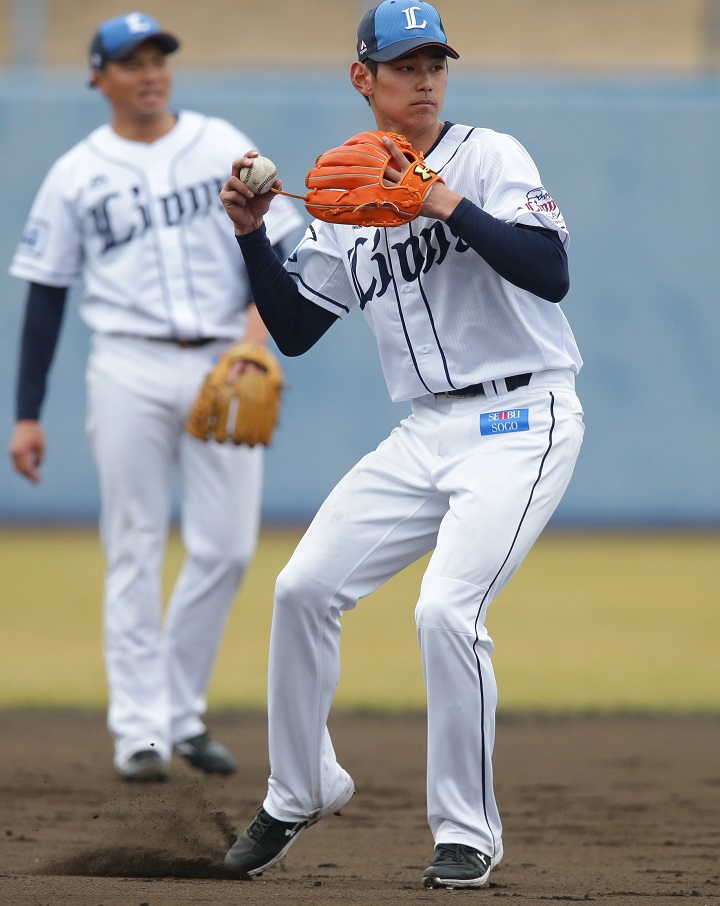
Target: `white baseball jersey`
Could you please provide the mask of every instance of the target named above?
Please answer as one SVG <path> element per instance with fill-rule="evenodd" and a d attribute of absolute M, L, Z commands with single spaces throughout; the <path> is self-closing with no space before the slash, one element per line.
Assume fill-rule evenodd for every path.
<path fill-rule="evenodd" d="M 561 308 L 507 282 L 442 222 L 420 217 L 406 225 L 388 230 L 312 222 L 286 267 L 297 278 L 299 290 L 310 300 L 342 317 L 359 304 L 376 337 L 384 375 L 392 400 L 401 401 L 522 373 L 568 368 L 579 372 L 582 360 L 570 328 Z M 491 130 L 453 124 L 425 159 L 449 187 L 501 221 L 555 229 L 566 244 L 569 236 L 559 209 L 541 183 L 537 168 L 524 148 L 514 138 Z"/>
<path fill-rule="evenodd" d="M 84 292 L 80 308 L 81 318 L 96 332 L 158 337 L 212 337 L 236 339 L 243 334 L 250 288 L 232 228 L 218 195 L 229 174 L 232 161 L 254 146 L 251 140 L 226 121 L 192 112 L 182 112 L 175 127 L 160 140 L 148 144 L 125 140 L 104 124 L 64 155 L 53 165 L 35 200 L 10 272 L 16 277 L 53 286 L 68 286 L 83 278 Z M 286 198 L 276 198 L 265 221 L 273 245 L 303 225 L 299 213 Z"/>

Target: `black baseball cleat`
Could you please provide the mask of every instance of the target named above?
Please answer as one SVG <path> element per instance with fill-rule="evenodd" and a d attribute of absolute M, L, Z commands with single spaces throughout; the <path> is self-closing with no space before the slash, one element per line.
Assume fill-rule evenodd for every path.
<path fill-rule="evenodd" d="M 435 856 L 432 863 L 423 873 L 424 884 L 425 888 L 481 888 L 487 886 L 493 863 L 491 857 L 468 846 L 460 844 L 438 844 L 435 849 Z"/>
<path fill-rule="evenodd" d="M 257 815 L 246 830 L 239 836 L 236 842 L 226 854 L 224 862 L 225 867 L 246 877 L 258 875 L 277 862 L 283 857 L 302 831 L 332 814 L 339 814 L 339 810 L 348 802 L 354 793 L 354 785 L 350 776 L 345 773 L 341 791 L 328 806 L 320 810 L 312 817 L 293 822 L 286 822 L 273 818 L 262 806 L 258 811 Z"/>
<path fill-rule="evenodd" d="M 250 877 L 259 874 L 280 860 L 295 841 L 300 832 L 308 827 L 309 821 L 285 822 L 272 818 L 261 806 L 256 817 L 227 853 L 224 862 L 225 867 Z"/>
<path fill-rule="evenodd" d="M 228 775 L 234 773 L 237 769 L 237 763 L 228 750 L 222 745 L 216 741 L 211 739 L 209 733 L 205 732 L 196 736 L 174 744 L 174 751 L 181 755 L 193 766 L 207 773 L 222 774 Z"/>
<path fill-rule="evenodd" d="M 161 782 L 167 779 L 168 773 L 168 765 L 155 749 L 138 751 L 120 763 L 116 765 L 116 769 L 121 779 L 133 782 Z"/>

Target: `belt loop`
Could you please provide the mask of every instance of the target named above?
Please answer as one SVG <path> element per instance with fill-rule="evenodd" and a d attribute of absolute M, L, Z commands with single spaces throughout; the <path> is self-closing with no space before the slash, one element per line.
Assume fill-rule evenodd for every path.
<path fill-rule="evenodd" d="M 532 373 L 523 373 L 525 374 L 512 375 L 505 378 L 499 378 L 466 387 L 440 392 L 443 396 L 459 399 L 483 395 L 489 398 L 493 398 L 510 393 L 519 388 L 528 385 L 533 377 Z"/>

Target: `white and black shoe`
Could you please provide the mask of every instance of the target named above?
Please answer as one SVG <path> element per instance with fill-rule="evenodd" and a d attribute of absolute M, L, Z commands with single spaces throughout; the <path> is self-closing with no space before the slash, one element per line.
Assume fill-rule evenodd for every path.
<path fill-rule="evenodd" d="M 285 822 L 272 818 L 261 806 L 255 819 L 241 835 L 226 855 L 224 862 L 225 867 L 250 877 L 261 873 L 283 857 L 301 831 L 307 828 L 309 821 Z"/>
<path fill-rule="evenodd" d="M 339 814 L 339 810 L 349 801 L 354 792 L 354 784 L 347 774 L 344 786 L 333 802 L 312 817 L 294 822 L 286 822 L 273 818 L 262 806 L 258 811 L 257 815 L 248 827 L 238 838 L 236 842 L 226 854 L 224 862 L 225 867 L 246 877 L 258 875 L 282 859 L 302 831 L 331 814 Z"/>
<path fill-rule="evenodd" d="M 221 744 L 210 737 L 208 732 L 204 732 L 198 735 L 174 744 L 174 751 L 183 757 L 192 766 L 209 774 L 219 774 L 228 775 L 234 773 L 237 769 L 237 763 L 228 750 Z"/>
<path fill-rule="evenodd" d="M 169 767 L 156 750 L 150 749 L 136 752 L 123 761 L 116 764 L 116 769 L 121 779 L 133 782 L 161 782 L 167 779 Z"/>
<path fill-rule="evenodd" d="M 493 859 L 489 856 L 463 844 L 438 844 L 435 849 L 435 855 L 431 865 L 423 872 L 423 880 L 425 888 L 482 888 L 488 884 L 490 873 L 493 867 Z"/>

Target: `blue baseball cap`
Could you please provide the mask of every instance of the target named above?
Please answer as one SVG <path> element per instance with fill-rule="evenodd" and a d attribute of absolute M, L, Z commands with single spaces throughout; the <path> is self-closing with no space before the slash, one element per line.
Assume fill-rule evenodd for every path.
<path fill-rule="evenodd" d="M 439 13 L 433 6 L 422 0 L 385 0 L 365 14 L 358 28 L 357 54 L 360 62 L 370 59 L 379 62 L 388 62 L 404 55 L 415 49 L 426 46 L 437 46 L 442 48 L 448 56 L 458 60 L 459 54 L 446 43 L 446 36 Z"/>
<path fill-rule="evenodd" d="M 151 40 L 155 43 L 167 54 L 176 51 L 180 45 L 177 37 L 162 30 L 158 22 L 153 18 L 141 12 L 130 12 L 132 13 L 110 19 L 100 25 L 91 42 L 89 51 L 91 68 L 95 70 L 103 68 L 107 62 L 121 60 L 128 56 L 137 46 L 146 41 Z"/>

